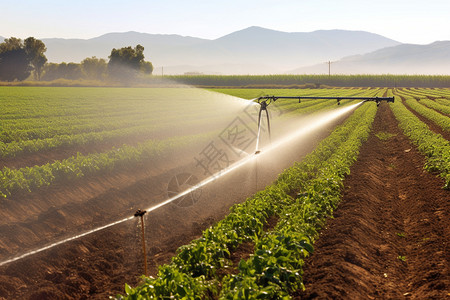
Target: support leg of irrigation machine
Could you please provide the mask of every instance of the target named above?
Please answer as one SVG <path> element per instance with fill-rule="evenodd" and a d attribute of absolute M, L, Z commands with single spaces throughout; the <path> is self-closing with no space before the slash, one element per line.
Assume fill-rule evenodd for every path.
<path fill-rule="evenodd" d="M 141 222 L 142 240 L 142 245 L 144 264 L 144 275 L 147 276 L 148 276 L 148 274 L 147 269 L 148 271 L 147 264 L 147 257 L 146 248 L 145 235 L 144 216 L 147 211 L 143 211 L 139 209 L 134 215 L 136 217 L 140 217 Z"/>
<path fill-rule="evenodd" d="M 258 116 L 258 122 L 257 137 L 255 155 L 258 155 L 261 151 L 259 150 L 259 146 L 261 134 L 261 117 L 262 111 L 266 112 L 267 125 L 269 137 L 269 143 L 271 143 L 271 134 L 270 121 L 269 114 L 267 109 L 268 103 L 265 101 L 263 101 L 258 104 L 260 104 L 260 108 Z M 255 163 L 255 186 L 256 192 L 258 189 L 258 159 L 256 156 Z"/>
<path fill-rule="evenodd" d="M 269 114 L 267 108 L 268 105 L 266 101 L 262 101 L 260 104 L 260 108 L 258 118 L 258 141 L 257 145 L 259 145 L 260 132 L 261 126 L 261 117 L 262 111 L 264 111 L 266 112 L 267 124 L 269 136 L 269 143 L 271 140 L 271 132 L 270 125 Z M 257 151 L 259 150 L 257 146 Z"/>

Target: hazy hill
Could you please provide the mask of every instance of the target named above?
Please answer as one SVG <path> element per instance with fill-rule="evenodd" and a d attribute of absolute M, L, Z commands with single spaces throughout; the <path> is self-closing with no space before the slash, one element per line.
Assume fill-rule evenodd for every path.
<path fill-rule="evenodd" d="M 393 74 L 450 74 L 450 41 L 439 41 L 426 45 L 402 44 L 397 46 L 384 48 L 362 55 L 358 55 L 346 57 L 332 63 L 330 71 L 334 74 L 384 74 L 388 73 Z M 310 66 L 298 68 L 288 73 L 299 74 L 323 74 L 328 73 L 328 66 L 325 64 L 318 64 Z"/>
<path fill-rule="evenodd" d="M 127 46 L 135 46 L 138 44 L 144 45 L 145 49 L 144 53 L 149 60 L 153 62 L 155 56 L 166 53 L 178 48 L 188 46 L 202 42 L 203 40 L 198 38 L 186 37 L 175 35 L 170 35 L 150 34 L 134 32 L 128 32 L 124 33 L 110 33 L 91 39 L 65 39 L 55 38 L 42 40 L 47 46 L 46 57 L 52 62 L 79 62 L 87 57 L 96 56 L 100 58 L 107 58 L 113 48 L 119 48 Z"/>
<path fill-rule="evenodd" d="M 111 33 L 90 39 L 42 39 L 48 48 L 46 55 L 50 62 L 79 62 L 84 58 L 94 56 L 107 58 L 113 48 L 140 44 L 144 46 L 146 58 L 154 64 L 156 72 L 161 72 L 161 67 L 164 67 L 164 73 L 205 72 L 203 73 L 243 74 L 280 73 L 291 69 L 296 66 L 305 66 L 323 61 L 340 59 L 345 56 L 360 54 L 391 46 L 399 45 L 400 43 L 382 36 L 362 31 L 330 30 L 322 30 L 306 33 L 299 32 L 295 33 L 282 32 L 258 27 L 250 27 L 213 40 L 173 35 L 150 34 L 133 32 L 119 33 Z"/>
<path fill-rule="evenodd" d="M 146 58 L 154 64 L 156 74 L 161 74 L 163 66 L 165 74 L 182 74 L 186 72 L 199 72 L 207 74 L 262 74 L 287 73 L 327 74 L 329 70 L 326 61 L 333 61 L 331 68 L 333 74 L 377 73 L 408 74 L 450 74 L 450 41 L 437 42 L 427 45 L 403 44 L 379 35 L 362 31 L 332 30 L 320 30 L 312 32 L 295 32 L 291 33 L 272 30 L 259 27 L 250 27 L 213 40 L 175 35 L 151 34 L 134 32 L 110 33 L 91 39 L 42 39 L 48 48 L 46 55 L 50 62 L 79 62 L 87 57 L 95 56 L 107 59 L 112 49 L 140 44 L 144 46 Z"/>
<path fill-rule="evenodd" d="M 312 62 L 317 62 L 332 59 L 337 59 L 345 56 L 364 53 L 386 47 L 400 44 L 400 43 L 378 35 L 366 32 L 358 31 L 332 30 L 321 30 L 307 33 L 299 32 L 290 33 L 271 30 L 258 27 L 251 27 L 249 28 L 235 32 L 210 42 L 210 44 L 228 50 L 230 54 L 229 60 L 239 59 L 241 63 L 262 63 L 275 65 L 286 70 L 294 66 L 308 65 Z"/>

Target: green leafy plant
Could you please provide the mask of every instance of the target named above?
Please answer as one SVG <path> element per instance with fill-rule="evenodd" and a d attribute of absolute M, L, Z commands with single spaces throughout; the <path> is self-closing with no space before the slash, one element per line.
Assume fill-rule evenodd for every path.
<path fill-rule="evenodd" d="M 395 136 L 396 136 L 396 134 L 385 132 L 379 132 L 375 134 L 376 137 L 383 141 L 385 141 Z"/>
<path fill-rule="evenodd" d="M 398 120 L 403 131 L 412 141 L 418 148 L 420 152 L 424 154 L 426 158 L 425 169 L 431 172 L 438 172 L 444 180 L 444 189 L 450 189 L 450 142 L 440 135 L 433 132 L 421 121 L 400 102 L 402 101 L 398 101 L 389 104 L 395 116 Z"/>

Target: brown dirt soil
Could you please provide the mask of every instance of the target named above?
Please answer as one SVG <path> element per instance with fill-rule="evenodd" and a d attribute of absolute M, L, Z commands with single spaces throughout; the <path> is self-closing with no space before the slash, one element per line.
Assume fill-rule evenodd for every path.
<path fill-rule="evenodd" d="M 139 169 L 92 177 L 73 184 L 61 184 L 1 202 L 0 213 L 0 262 L 7 259 L 103 225 L 131 216 L 138 208 L 145 209 L 167 198 L 167 184 L 174 175 L 193 170 L 194 158 L 183 156 L 162 164 L 144 165 Z M 136 218 L 4 265 L 0 267 L 0 299 L 105 299 L 109 296 L 124 292 L 124 283 L 137 284 L 143 271 L 143 264 L 139 222 Z M 229 206 L 243 201 L 257 190 L 271 183 L 282 170 L 311 151 L 337 125 L 343 121 L 344 117 L 308 137 L 307 146 L 302 139 L 290 147 L 279 149 L 274 157 L 239 169 L 205 186 L 196 204 L 186 207 L 169 204 L 145 215 L 147 250 L 150 274 L 155 274 L 157 265 L 169 262 L 178 247 L 200 236 L 203 230 L 224 217 L 229 211 Z M 241 252 L 245 254 L 247 250 L 239 248 L 235 256 L 239 257 Z M 255 166 L 258 170 L 256 179 Z"/>
<path fill-rule="evenodd" d="M 396 119 L 386 103 L 382 103 L 378 111 L 370 137 L 361 150 L 358 160 L 351 169 L 351 174 L 346 178 L 342 202 L 321 233 L 315 245 L 315 252 L 306 262 L 304 276 L 306 292 L 299 292 L 294 295 L 296 299 L 448 299 L 450 295 L 449 253 L 450 229 L 450 192 L 442 189 L 443 183 L 439 178 L 423 170 L 424 158 L 401 132 Z M 379 132 L 388 132 L 396 135 L 384 141 L 374 135 Z"/>

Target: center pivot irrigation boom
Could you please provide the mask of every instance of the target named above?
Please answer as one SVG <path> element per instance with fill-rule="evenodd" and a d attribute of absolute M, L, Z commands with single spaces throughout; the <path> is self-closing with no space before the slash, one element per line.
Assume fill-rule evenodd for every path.
<path fill-rule="evenodd" d="M 394 97 L 331 97 L 311 96 L 261 96 L 255 100 L 261 105 L 261 110 L 266 110 L 268 105 L 273 102 L 279 99 L 298 99 L 300 104 L 302 99 L 304 100 L 309 99 L 320 99 L 325 100 L 336 99 L 339 106 L 341 100 L 356 100 L 371 101 L 375 101 L 378 106 L 381 101 L 394 102 Z"/>
<path fill-rule="evenodd" d="M 268 130 L 269 136 L 269 140 L 271 139 L 271 135 L 270 126 L 269 116 L 267 108 L 271 103 L 279 99 L 297 99 L 301 104 L 301 100 L 321 99 L 322 100 L 332 100 L 336 99 L 339 106 L 341 100 L 361 100 L 365 102 L 370 101 L 375 101 L 378 107 L 381 101 L 385 101 L 394 103 L 394 97 L 331 97 L 309 96 L 262 96 L 255 99 L 258 104 L 260 104 L 260 108 L 258 118 L 258 136 L 259 136 L 261 125 L 261 117 L 262 111 L 266 112 Z M 256 154 L 260 153 L 257 150 Z"/>

